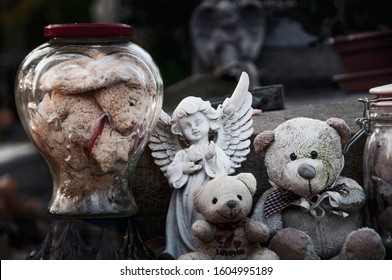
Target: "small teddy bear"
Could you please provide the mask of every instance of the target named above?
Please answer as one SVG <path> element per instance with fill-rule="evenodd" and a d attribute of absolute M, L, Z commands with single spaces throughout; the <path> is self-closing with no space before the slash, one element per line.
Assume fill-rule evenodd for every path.
<path fill-rule="evenodd" d="M 254 143 L 255 150 L 259 155 L 264 156 L 267 172 L 271 186 L 260 198 L 257 202 L 252 218 L 268 225 L 272 238 L 268 247 L 278 254 L 281 259 L 384 259 L 385 251 L 380 237 L 375 230 L 368 228 L 363 228 L 362 212 L 365 201 L 365 194 L 362 187 L 352 179 L 339 176 L 344 166 L 344 157 L 342 151 L 342 145 L 348 142 L 351 136 L 350 130 L 344 120 L 337 118 L 330 118 L 325 122 L 320 120 L 300 117 L 289 120 L 281 124 L 273 131 L 265 131 L 256 136 Z"/>
<path fill-rule="evenodd" d="M 260 222 L 255 221 L 247 217 L 252 208 L 253 196 L 256 191 L 256 178 L 250 173 L 241 173 L 236 176 L 226 176 L 214 179 L 210 181 L 196 192 L 194 196 L 194 203 L 196 211 L 202 214 L 205 220 L 196 220 L 192 226 L 192 232 L 198 241 L 197 251 L 185 254 L 178 259 L 186 260 L 217 259 L 257 259 L 274 260 L 279 259 L 275 253 L 267 248 L 261 247 L 259 243 L 267 241 L 269 236 L 269 231 L 266 225 Z"/>

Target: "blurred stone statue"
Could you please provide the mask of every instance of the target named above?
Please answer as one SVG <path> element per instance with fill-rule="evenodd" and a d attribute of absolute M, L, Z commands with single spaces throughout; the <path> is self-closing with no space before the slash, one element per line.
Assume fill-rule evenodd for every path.
<path fill-rule="evenodd" d="M 195 74 L 206 72 L 211 72 L 219 78 L 227 79 L 228 78 L 238 80 L 243 71 L 248 72 L 250 79 L 250 89 L 259 84 L 259 78 L 258 71 L 255 61 L 258 57 L 264 41 L 266 26 L 266 18 L 261 4 L 256 0 L 204 0 L 193 12 L 190 23 L 190 32 L 194 50 L 196 54 L 193 70 Z"/>
<path fill-rule="evenodd" d="M 130 17 L 131 12 L 129 7 L 127 3 L 121 0 L 93 0 L 91 4 L 90 11 L 91 17 L 93 22 L 98 23 L 115 23 L 122 22 Z"/>

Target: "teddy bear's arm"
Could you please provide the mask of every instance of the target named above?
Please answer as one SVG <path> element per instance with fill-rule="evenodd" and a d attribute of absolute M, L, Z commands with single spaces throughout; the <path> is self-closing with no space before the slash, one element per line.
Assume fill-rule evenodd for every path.
<path fill-rule="evenodd" d="M 245 226 L 245 232 L 247 239 L 251 242 L 255 243 L 259 243 L 268 241 L 269 235 L 269 231 L 268 227 L 264 223 L 258 222 L 248 218 L 246 223 Z"/>
<path fill-rule="evenodd" d="M 282 226 L 283 228 L 281 217 L 282 219 L 281 213 L 279 212 L 273 214 L 267 218 L 264 217 L 264 208 L 265 202 L 268 196 L 274 189 L 271 186 L 271 188 L 265 191 L 256 203 L 251 219 L 258 221 L 267 225 L 271 236 L 274 236 L 278 230 L 282 229 Z"/>
<path fill-rule="evenodd" d="M 198 220 L 193 223 L 192 228 L 192 234 L 203 242 L 207 243 L 211 241 L 213 238 L 215 234 L 216 230 L 216 226 L 204 220 Z"/>
<path fill-rule="evenodd" d="M 336 183 L 337 184 L 345 184 L 347 188 L 347 192 L 341 192 L 339 193 L 340 195 L 338 203 L 339 205 L 337 209 L 348 212 L 353 212 L 357 211 L 362 208 L 366 198 L 363 188 L 355 181 L 352 179 L 345 177 L 339 177 Z"/>

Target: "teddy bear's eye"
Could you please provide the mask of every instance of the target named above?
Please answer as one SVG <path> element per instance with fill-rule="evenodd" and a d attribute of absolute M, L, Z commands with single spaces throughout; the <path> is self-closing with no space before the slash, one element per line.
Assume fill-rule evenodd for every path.
<path fill-rule="evenodd" d="M 297 159 L 297 155 L 295 153 L 291 153 L 290 155 L 290 159 L 293 161 Z"/>
<path fill-rule="evenodd" d="M 316 159 L 318 157 L 318 153 L 315 151 L 311 151 L 311 153 L 310 154 L 312 159 Z"/>
<path fill-rule="evenodd" d="M 218 200 L 217 198 L 213 198 L 212 201 L 213 204 L 216 204 Z"/>
<path fill-rule="evenodd" d="M 242 200 L 242 196 L 241 195 L 237 195 L 237 198 L 241 201 Z"/>

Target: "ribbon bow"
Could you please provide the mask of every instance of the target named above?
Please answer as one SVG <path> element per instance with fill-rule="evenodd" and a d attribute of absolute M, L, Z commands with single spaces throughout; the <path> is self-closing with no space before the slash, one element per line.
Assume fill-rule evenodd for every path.
<path fill-rule="evenodd" d="M 348 188 L 343 182 L 342 184 L 331 186 L 329 186 L 318 194 L 310 198 L 304 198 L 290 191 L 286 190 L 276 187 L 268 196 L 265 203 L 264 210 L 265 210 L 264 215 L 266 219 L 273 214 L 281 211 L 291 205 L 295 205 L 300 207 L 306 211 L 309 211 L 314 217 L 318 218 L 322 218 L 325 214 L 325 210 L 321 204 L 322 201 L 328 198 L 329 205 L 333 208 L 339 208 L 341 201 L 341 195 L 342 193 L 346 194 L 350 192 Z M 341 211 L 336 211 L 334 210 L 330 212 L 343 217 L 347 217 L 348 213 Z M 315 198 L 317 200 L 314 202 Z"/>
<path fill-rule="evenodd" d="M 291 205 L 294 201 L 300 200 L 300 196 L 290 191 L 282 189 L 283 188 L 274 188 L 274 189 L 268 196 L 265 203 L 264 208 L 264 214 L 265 218 L 267 218 L 271 215 L 277 212 L 279 212 Z"/>

